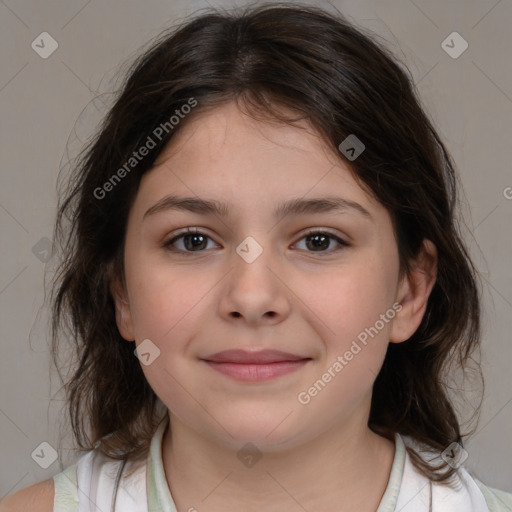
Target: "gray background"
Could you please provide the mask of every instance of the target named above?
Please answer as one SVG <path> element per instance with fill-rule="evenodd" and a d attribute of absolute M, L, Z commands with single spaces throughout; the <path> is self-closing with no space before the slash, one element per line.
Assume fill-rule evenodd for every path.
<path fill-rule="evenodd" d="M 90 103 L 95 95 L 115 90 L 111 80 L 147 41 L 180 18 L 208 5 L 230 7 L 242 3 L 190 1 L 122 1 L 6 0 L 0 2 L 0 47 L 2 72 L 0 82 L 1 149 L 0 230 L 2 245 L 0 277 L 0 321 L 1 331 L 0 386 L 0 498 L 61 471 L 76 459 L 67 426 L 65 405 L 55 370 L 50 370 L 47 329 L 48 310 L 42 307 L 44 296 L 45 247 L 49 245 L 56 208 L 56 179 L 60 168 L 66 163 L 66 150 L 81 142 L 100 117 L 99 102 Z M 482 357 L 486 386 L 481 418 L 475 435 L 467 443 L 468 458 L 465 464 L 488 485 L 512 492 L 512 377 L 511 366 L 512 288 L 512 198 L 512 177 L 511 168 L 512 70 L 510 65 L 512 8 L 511 0 L 489 1 L 436 0 L 338 1 L 332 3 L 350 20 L 375 32 L 409 67 L 428 112 L 452 154 L 461 176 L 465 195 L 466 235 L 472 254 L 484 278 L 484 333 Z M 60 459 L 44 470 L 30 456 L 43 441 L 57 449 Z M 441 43 L 455 30 L 470 44 L 467 50 L 455 60 L 443 50 Z M 58 42 L 58 48 L 47 60 L 40 57 L 30 45 L 45 30 Z M 326 2 L 314 3 L 329 8 Z"/>

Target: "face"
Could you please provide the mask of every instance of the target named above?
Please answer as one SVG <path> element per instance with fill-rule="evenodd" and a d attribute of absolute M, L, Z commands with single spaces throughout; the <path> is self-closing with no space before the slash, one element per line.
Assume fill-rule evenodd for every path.
<path fill-rule="evenodd" d="M 397 302 L 409 300 L 407 283 L 400 283 L 397 246 L 389 213 L 357 184 L 345 162 L 330 153 L 318 135 L 304 123 L 301 128 L 255 120 L 243 114 L 232 102 L 191 119 L 143 178 L 128 219 L 125 252 L 126 289 L 115 291 L 118 327 L 125 340 L 134 340 L 149 364 L 141 364 L 148 382 L 170 411 L 172 417 L 224 445 L 238 447 L 249 439 L 267 449 L 292 447 L 356 417 L 366 426 L 371 389 L 384 359 L 388 343 L 405 339 L 415 330 L 421 318 L 407 317 Z M 228 355 L 222 364 L 214 355 L 227 350 L 254 352 L 274 350 L 292 355 L 272 357 L 275 362 L 244 364 Z M 222 203 L 227 208 L 214 212 L 197 204 L 192 210 L 172 207 L 169 196 Z M 284 208 L 297 201 L 328 198 L 332 203 L 306 203 L 302 209 Z"/>

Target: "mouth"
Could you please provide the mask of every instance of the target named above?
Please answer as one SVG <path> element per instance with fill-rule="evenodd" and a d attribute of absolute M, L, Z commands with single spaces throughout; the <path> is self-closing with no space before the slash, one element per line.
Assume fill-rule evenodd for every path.
<path fill-rule="evenodd" d="M 223 374 L 242 381 L 262 381 L 271 379 L 291 373 L 303 367 L 311 358 L 289 353 L 273 350 L 266 350 L 255 352 L 249 352 L 241 350 L 227 350 L 200 359 L 204 362 L 211 368 Z"/>

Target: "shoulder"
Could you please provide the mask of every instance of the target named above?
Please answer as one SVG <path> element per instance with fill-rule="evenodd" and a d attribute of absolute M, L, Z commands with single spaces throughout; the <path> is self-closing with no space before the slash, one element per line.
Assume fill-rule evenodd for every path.
<path fill-rule="evenodd" d="M 410 455 L 406 452 L 402 481 L 396 509 L 405 512 L 410 510 L 414 511 L 419 510 L 419 503 L 442 503 L 446 507 L 441 510 L 449 510 L 453 512 L 463 511 L 512 512 L 512 494 L 507 492 L 489 487 L 482 483 L 472 472 L 461 465 L 448 481 L 442 482 L 433 481 L 413 464 Z M 402 437 L 406 442 L 407 448 L 413 447 L 425 461 L 431 462 L 442 455 L 433 449 L 426 450 L 407 437 Z M 431 500 L 429 496 L 429 482 L 432 489 Z"/>
<path fill-rule="evenodd" d="M 487 486 L 477 479 L 475 478 L 475 482 L 484 496 L 487 504 L 489 508 L 490 512 L 508 512 L 512 511 L 512 493 L 507 492 L 493 488 Z"/>
<path fill-rule="evenodd" d="M 6 498 L 0 502 L 0 512 L 25 512 L 29 510 L 32 512 L 53 512 L 54 504 L 54 495 L 55 495 L 53 479 L 48 479 L 25 488 Z"/>

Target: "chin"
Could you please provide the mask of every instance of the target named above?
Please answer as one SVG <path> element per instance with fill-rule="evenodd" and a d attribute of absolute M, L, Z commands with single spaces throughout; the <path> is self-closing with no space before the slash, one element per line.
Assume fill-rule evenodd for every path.
<path fill-rule="evenodd" d="M 293 440 L 299 432 L 294 429 L 292 424 L 287 421 L 283 421 L 287 416 L 281 412 L 272 415 L 268 413 L 259 415 L 253 411 L 250 415 L 237 414 L 223 419 L 217 418 L 221 424 L 226 426 L 227 432 L 216 424 L 217 438 L 221 443 L 233 450 L 238 450 L 247 443 L 252 443 L 262 451 L 271 452 L 275 452 L 291 447 L 295 444 Z"/>

